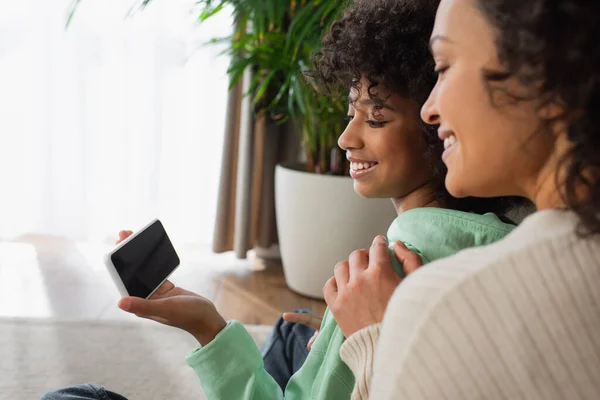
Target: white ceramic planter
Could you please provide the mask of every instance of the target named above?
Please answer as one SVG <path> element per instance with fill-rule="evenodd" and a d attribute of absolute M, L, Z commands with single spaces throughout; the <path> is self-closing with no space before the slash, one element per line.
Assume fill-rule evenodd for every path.
<path fill-rule="evenodd" d="M 333 268 L 338 261 L 346 260 L 352 251 L 363 248 L 368 248 L 376 235 L 381 234 L 385 235 L 390 224 L 397 215 L 389 199 L 363 199 L 354 192 L 352 179 L 348 177 L 321 175 L 304 172 L 278 164 L 276 170 L 275 185 L 276 213 L 280 248 L 286 282 L 291 289 L 301 294 L 316 298 L 323 298 L 322 289 L 325 283 L 333 274 Z"/>

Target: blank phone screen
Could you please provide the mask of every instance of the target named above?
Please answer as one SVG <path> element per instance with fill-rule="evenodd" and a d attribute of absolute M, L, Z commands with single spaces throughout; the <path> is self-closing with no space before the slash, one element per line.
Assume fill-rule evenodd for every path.
<path fill-rule="evenodd" d="M 161 284 L 180 263 L 179 258 L 161 222 L 156 221 L 111 255 L 111 260 L 128 292 L 132 296 L 146 298 Z"/>

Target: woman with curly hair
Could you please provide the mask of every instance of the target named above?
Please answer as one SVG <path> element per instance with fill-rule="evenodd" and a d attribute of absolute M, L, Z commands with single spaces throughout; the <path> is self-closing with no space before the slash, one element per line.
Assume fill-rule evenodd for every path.
<path fill-rule="evenodd" d="M 350 256 L 350 266 L 368 258 L 394 260 L 394 266 L 385 277 L 389 296 L 404 274 L 413 272 L 398 262 L 414 256 L 406 248 L 416 251 L 419 259 L 427 262 L 451 255 L 465 248 L 488 244 L 504 237 L 514 227 L 490 212 L 502 215 L 513 202 L 508 198 L 482 199 L 452 197 L 444 187 L 445 166 L 440 159 L 444 146 L 437 138 L 436 127 L 424 124 L 419 117 L 419 111 L 436 81 L 428 45 L 438 1 L 406 0 L 391 2 L 384 0 L 358 0 L 332 28 L 317 59 L 317 69 L 313 76 L 322 86 L 349 91 L 349 124 L 338 142 L 351 160 L 355 191 L 364 197 L 391 197 L 399 216 L 388 230 L 388 238 L 377 237 L 371 250 L 359 250 Z M 196 337 L 202 346 L 188 357 L 188 362 L 195 370 L 209 399 L 350 399 L 356 382 L 355 398 L 367 389 L 369 375 L 354 375 L 344 360 L 351 362 L 340 349 L 352 327 L 346 323 L 341 327 L 327 310 L 310 352 L 305 347 L 314 330 L 281 320 L 277 324 L 272 337 L 261 354 L 242 325 L 236 322 L 226 323 L 208 300 L 168 283 L 150 300 L 126 298 L 119 305 L 127 311 L 184 329 Z M 122 397 L 95 386 L 85 385 L 48 393 L 43 399 L 88 399 L 100 396 L 118 399 Z M 290 313 L 284 317 L 289 321 L 319 319 L 305 314 Z M 345 263 L 336 266 L 336 276 L 343 270 Z M 354 324 L 362 324 L 361 315 L 357 315 Z M 121 232 L 122 240 L 132 232 Z"/>
<path fill-rule="evenodd" d="M 356 293 L 382 293 L 387 281 L 367 276 L 368 269 L 392 270 L 391 263 L 362 264 L 325 288 L 329 305 L 340 326 L 362 314 L 361 325 L 345 344 L 352 352 L 356 374 L 372 369 L 374 349 L 372 327 L 359 329 L 382 320 L 368 317 L 387 309 L 374 363 L 370 397 L 377 400 L 418 399 L 600 399 L 600 169 L 600 45 L 600 2 L 583 0 L 441 0 L 430 42 L 439 80 L 421 111 L 425 122 L 439 126 L 438 134 L 445 147 L 442 157 L 448 169 L 445 186 L 456 197 L 518 195 L 531 199 L 539 209 L 503 240 L 489 246 L 465 251 L 416 271 L 399 286 L 390 300 L 384 296 L 358 296 L 343 288 L 349 278 Z M 411 258 L 412 268 L 419 267 Z"/>

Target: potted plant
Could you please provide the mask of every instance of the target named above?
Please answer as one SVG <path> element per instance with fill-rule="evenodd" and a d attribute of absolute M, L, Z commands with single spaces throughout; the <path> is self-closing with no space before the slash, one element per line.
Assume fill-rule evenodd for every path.
<path fill-rule="evenodd" d="M 304 156 L 304 162 L 276 166 L 275 188 L 276 212 L 279 242 L 284 270 L 288 286 L 297 292 L 313 297 L 322 298 L 322 286 L 331 275 L 335 263 L 346 258 L 355 249 L 367 247 L 375 235 L 382 234 L 395 216 L 394 209 L 388 200 L 365 200 L 354 193 L 352 179 L 348 176 L 349 164 L 336 143 L 344 128 L 347 93 L 324 91 L 304 79 L 305 72 L 311 69 L 312 58 L 321 46 L 323 36 L 347 4 L 347 0 L 197 0 L 199 22 L 204 21 L 225 10 L 231 10 L 235 21 L 233 34 L 225 38 L 215 38 L 213 42 L 226 43 L 231 62 L 229 69 L 230 87 L 235 86 L 250 67 L 252 77 L 247 95 L 252 97 L 255 113 L 266 113 L 274 123 L 290 122 L 296 133 L 300 135 Z M 143 10 L 152 0 L 140 0 L 139 7 Z"/>

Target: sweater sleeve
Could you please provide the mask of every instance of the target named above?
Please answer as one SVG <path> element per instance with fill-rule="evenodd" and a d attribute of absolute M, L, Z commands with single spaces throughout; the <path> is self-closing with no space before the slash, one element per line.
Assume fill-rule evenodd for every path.
<path fill-rule="evenodd" d="M 188 365 L 194 369 L 200 381 L 206 395 L 208 399 L 265 400 L 276 400 L 283 399 L 284 395 L 280 387 L 264 368 L 262 356 L 254 341 L 242 324 L 236 321 L 230 321 L 224 329 L 207 345 L 203 347 L 200 346 L 187 357 Z"/>
<path fill-rule="evenodd" d="M 340 356 L 345 363 L 349 366 L 353 373 L 356 381 L 352 396 L 352 400 L 364 400 L 369 398 L 369 388 L 373 371 L 373 362 L 375 351 L 379 337 L 380 324 L 376 324 L 367 327 L 357 332 L 351 336 L 345 341 L 340 350 Z"/>

